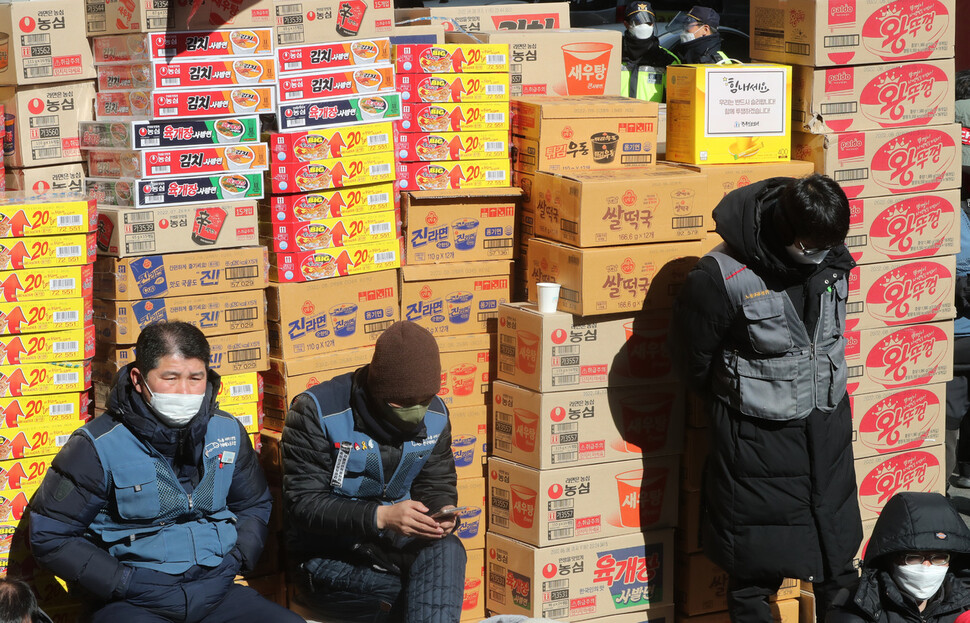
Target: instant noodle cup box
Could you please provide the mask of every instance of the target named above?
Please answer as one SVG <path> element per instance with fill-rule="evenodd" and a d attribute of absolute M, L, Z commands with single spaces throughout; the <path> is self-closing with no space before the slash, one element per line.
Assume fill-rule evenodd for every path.
<path fill-rule="evenodd" d="M 414 322 L 424 327 L 434 335 L 453 335 L 471 333 L 494 332 L 500 304 L 511 302 L 510 282 L 511 264 L 506 260 L 466 262 L 403 266 L 400 272 L 401 282 L 401 319 Z"/>
<path fill-rule="evenodd" d="M 691 617 L 701 615 L 721 612 L 727 609 L 728 573 L 714 563 L 702 553 L 687 555 L 678 552 L 675 565 L 677 605 L 681 612 Z M 787 600 L 795 603 L 796 616 L 792 623 L 797 623 L 797 599 L 800 594 L 799 579 L 785 578 L 777 593 L 770 596 L 769 601 L 775 603 Z"/>
<path fill-rule="evenodd" d="M 449 420 L 451 424 L 452 447 L 458 478 L 480 478 L 485 476 L 483 467 L 489 449 L 488 434 L 488 405 L 481 405 L 453 408 L 449 410 Z M 480 530 L 481 546 L 484 546 L 484 529 Z M 475 547 L 478 545 L 469 545 L 467 540 L 462 539 L 467 547 Z M 466 536 L 477 536 L 466 533 Z"/>
<path fill-rule="evenodd" d="M 944 383 L 909 387 L 868 394 L 857 394 L 850 396 L 853 420 L 853 456 L 858 459 L 929 447 L 943 442 L 944 436 L 946 395 Z"/>
<path fill-rule="evenodd" d="M 927 193 L 961 187 L 960 124 L 947 124 L 929 127 L 868 130 L 855 132 L 831 133 L 822 135 L 794 132 L 792 139 L 793 157 L 814 162 L 816 172 L 828 175 L 838 182 L 849 199 L 908 193 Z"/>
<path fill-rule="evenodd" d="M 396 77 L 396 86 L 404 102 L 499 102 L 508 101 L 510 96 L 510 78 L 507 72 L 479 73 L 472 76 L 459 73 L 445 73 L 417 74 L 399 73 Z"/>
<path fill-rule="evenodd" d="M 750 7 L 751 58 L 760 60 L 819 67 L 871 64 L 953 57 L 955 41 L 955 3 L 951 0 L 899 0 L 895 1 L 875 0 L 847 4 L 836 0 L 817 2 L 810 0 L 755 0 Z"/>
<path fill-rule="evenodd" d="M 272 31 L 271 27 L 232 30 L 212 29 L 210 24 L 205 29 L 147 34 L 132 34 L 96 37 L 92 39 L 94 62 L 98 65 L 136 61 L 198 59 L 208 59 L 216 57 L 274 56 Z"/>
<path fill-rule="evenodd" d="M 267 199 L 260 209 L 263 217 L 269 212 L 272 224 L 289 223 L 307 223 L 315 220 L 367 214 L 394 210 L 396 206 L 394 187 L 392 183 L 385 183 L 320 192 L 291 195 L 275 195 Z"/>
<path fill-rule="evenodd" d="M 95 332 L 93 323 L 81 328 L 32 334 L 0 336 L 0 361 L 10 365 L 49 362 L 59 362 L 92 358 L 95 353 Z"/>
<path fill-rule="evenodd" d="M 0 239 L 0 270 L 17 270 L 61 266 L 85 265 L 94 261 L 96 254 L 95 234 L 77 234 Z"/>
<path fill-rule="evenodd" d="M 4 170 L 0 166 L 0 172 L 4 173 L 4 181 L 3 185 L 7 191 L 21 193 L 25 196 L 32 197 L 43 197 L 52 193 L 59 193 L 78 194 L 83 192 L 84 184 L 84 168 L 80 162 L 61 165 L 53 165 L 25 168 L 12 168 Z"/>
<path fill-rule="evenodd" d="M 264 176 L 262 172 L 246 170 L 237 172 L 216 173 L 204 176 L 193 176 L 150 178 L 85 178 L 88 193 L 97 200 L 100 206 L 109 206 L 147 208 L 254 199 L 262 199 L 264 195 Z"/>
<path fill-rule="evenodd" d="M 462 478 L 457 479 L 458 506 L 466 506 L 482 508 L 484 513 L 486 505 L 486 479 L 483 475 L 474 477 Z"/>
<path fill-rule="evenodd" d="M 305 3 L 292 0 L 276 0 L 275 5 L 277 44 L 281 46 L 319 41 L 327 41 L 344 38 L 370 37 L 391 32 L 395 20 L 392 0 L 317 0 L 311 5 L 312 9 L 308 11 Z"/>
<path fill-rule="evenodd" d="M 707 233 L 710 210 L 709 183 L 706 175 L 668 166 L 658 166 L 647 169 L 578 171 L 559 174 L 540 172 L 536 174 L 532 192 L 536 199 L 535 232 L 540 236 L 582 247 L 592 247 L 653 242 L 667 242 L 704 239 Z"/>
<path fill-rule="evenodd" d="M 688 273 L 697 261 L 720 241 L 710 238 L 701 240 L 587 248 L 580 248 L 538 238 L 530 239 L 528 253 L 529 300 L 536 300 L 536 282 L 551 282 L 561 284 L 558 310 L 587 316 L 616 313 L 633 313 L 643 308 L 668 309 L 672 307 L 677 290 L 685 281 Z"/>
<path fill-rule="evenodd" d="M 700 164 L 773 162 L 790 160 L 792 155 L 791 101 L 792 81 L 790 66 L 764 64 L 732 65 L 686 65 L 672 66 L 667 75 L 667 119 L 666 158 L 671 161 Z"/>
<path fill-rule="evenodd" d="M 76 361 L 72 362 L 58 362 L 14 365 L 0 365 L 0 398 L 9 397 L 34 396 L 61 393 L 86 391 L 91 385 L 91 363 L 87 361 Z"/>
<path fill-rule="evenodd" d="M 1 300 L 7 303 L 17 302 L 32 303 L 37 301 L 54 300 L 60 301 L 78 299 L 91 300 L 93 291 L 93 269 L 91 265 L 18 270 L 0 272 L 0 287 L 3 291 Z"/>
<path fill-rule="evenodd" d="M 244 427 L 247 433 L 251 435 L 259 432 L 259 424 L 262 419 L 262 412 L 259 403 L 240 403 L 242 404 L 220 405 L 220 409 L 228 413 L 237 419 Z"/>
<path fill-rule="evenodd" d="M 14 491 L 29 488 L 37 488 L 43 479 L 53 459 L 53 455 L 43 455 L 41 456 L 32 456 L 25 458 L 0 460 L 0 491 Z M 18 429 L 4 429 L 0 431 L 0 437 L 7 433 L 16 433 Z M 78 427 L 83 424 L 83 420 L 77 420 Z"/>
<path fill-rule="evenodd" d="M 143 61 L 111 65 L 97 66 L 97 85 L 99 92 L 132 90 L 137 89 L 157 90 L 162 89 L 232 87 L 239 85 L 276 85 L 276 66 L 274 57 L 239 58 L 186 59 L 178 61 Z"/>
<path fill-rule="evenodd" d="M 447 31 L 451 32 L 459 28 L 469 32 L 497 30 L 535 30 L 568 28 L 570 23 L 569 6 L 565 1 L 534 6 L 525 4 L 473 5 L 465 6 L 443 5 L 427 8 L 416 8 L 396 9 L 394 15 L 397 23 L 432 23 L 443 22 Z"/>
<path fill-rule="evenodd" d="M 831 68 L 793 67 L 792 121 L 807 132 L 819 133 L 899 127 L 913 127 L 948 123 L 953 119 L 954 87 L 952 78 L 954 74 L 953 59 L 947 59 L 861 66 L 840 66 Z"/>
<path fill-rule="evenodd" d="M 3 418 L 0 428 L 14 428 L 22 426 L 40 426 L 63 422 L 83 422 L 88 418 L 92 397 L 89 391 L 22 397 L 11 397 L 0 399 L 0 412 Z"/>
<path fill-rule="evenodd" d="M 649 385 L 540 393 L 501 380 L 493 383 L 492 450 L 492 455 L 539 470 L 579 466 L 626 460 L 643 456 L 661 456 L 681 453 L 684 443 L 684 398 L 682 388 L 675 384 Z"/>
<path fill-rule="evenodd" d="M 450 43 L 463 43 L 477 41 L 508 46 L 511 78 L 511 96 L 617 96 L 621 94 L 621 51 L 622 36 L 620 32 L 597 29 L 568 28 L 539 30 L 511 30 L 470 33 L 446 32 L 446 40 Z"/>
<path fill-rule="evenodd" d="M 112 2 L 105 0 L 96 0 L 85 4 L 86 32 L 88 37 L 104 35 L 175 30 L 174 14 L 170 9 L 170 3 L 153 0 L 136 0 L 132 2 Z"/>
<path fill-rule="evenodd" d="M 657 103 L 622 97 L 517 97 L 512 99 L 513 169 L 532 174 L 539 170 L 556 173 L 593 169 L 643 168 L 655 164 L 658 109 Z"/>
<path fill-rule="evenodd" d="M 395 158 L 391 150 L 380 153 L 367 154 L 304 162 L 273 163 L 270 169 L 273 193 L 310 192 L 361 185 L 395 181 Z"/>
<path fill-rule="evenodd" d="M 460 621 L 481 621 L 485 616 L 485 566 L 484 549 L 465 550 L 467 555 L 464 579 L 464 587 L 462 608 Z M 484 540 L 482 546 L 484 547 Z"/>
<path fill-rule="evenodd" d="M 0 31 L 6 35 L 5 47 L 3 51 L 3 65 L 0 69 L 0 85 L 24 85 L 83 80 L 95 77 L 91 52 L 84 30 L 80 25 L 84 23 L 84 8 L 75 0 L 50 0 L 42 3 L 13 3 L 0 6 Z"/>
<path fill-rule="evenodd" d="M 254 143 L 260 141 L 260 126 L 258 116 L 210 119 L 181 119 L 169 121 L 89 121 L 80 123 L 81 149 L 97 147 L 130 150 L 139 150 L 153 148 L 172 149 L 190 147 L 204 147 L 221 144 Z"/>
<path fill-rule="evenodd" d="M 257 85 L 252 86 L 240 85 L 234 88 L 217 88 L 187 92 L 181 91 L 158 91 L 149 89 L 105 92 L 97 92 L 95 108 L 97 118 L 102 121 L 122 121 L 130 119 L 153 119 L 207 117 L 226 115 L 269 114 L 275 111 L 275 85 Z"/>
<path fill-rule="evenodd" d="M 934 446 L 900 452 L 893 454 L 856 459 L 854 463 L 862 521 L 878 518 L 887 501 L 895 494 L 903 491 L 944 493 L 947 479 L 945 467 L 945 446 L 941 443 Z"/>
<path fill-rule="evenodd" d="M 269 140 L 273 160 L 275 164 L 302 162 L 310 162 L 335 158 L 382 153 L 393 150 L 393 127 L 391 122 L 361 124 L 350 127 L 271 134 Z"/>
<path fill-rule="evenodd" d="M 860 264 L 936 258 L 957 253 L 959 249 L 960 211 L 960 193 L 958 189 L 919 193 L 850 199 L 850 226 L 845 242 L 855 261 Z"/>
<path fill-rule="evenodd" d="M 93 177 L 156 177 L 180 175 L 193 175 L 234 171 L 256 171 L 268 169 L 269 163 L 267 144 L 262 143 L 248 145 L 232 145 L 156 150 L 123 150 L 96 148 L 87 149 L 85 155 L 89 174 Z"/>
<path fill-rule="evenodd" d="M 0 334 L 6 335 L 44 333 L 52 331 L 81 329 L 92 322 L 92 300 L 90 295 L 85 297 L 68 298 L 5 303 L 0 301 Z"/>
<path fill-rule="evenodd" d="M 441 353 L 441 367 L 442 385 L 438 395 L 449 408 L 485 404 L 489 403 L 490 382 L 494 375 L 494 361 L 491 355 L 494 344 L 494 335 L 485 333 L 436 337 Z"/>
<path fill-rule="evenodd" d="M 846 347 L 847 384 L 850 395 L 925 385 L 952 380 L 953 323 L 948 321 L 874 329 L 850 330 L 845 332 Z"/>
<path fill-rule="evenodd" d="M 43 236 L 85 233 L 95 231 L 97 227 L 97 207 L 95 202 L 79 194 L 50 195 L 37 199 L 27 193 L 18 194 L 7 192 L 0 203 L 0 237 L 20 238 L 26 236 Z"/>
<path fill-rule="evenodd" d="M 275 357 L 270 357 L 270 370 L 262 375 L 267 396 L 272 395 L 282 398 L 283 409 L 276 411 L 270 408 L 268 399 L 263 403 L 267 418 L 263 424 L 275 430 L 282 430 L 282 425 L 286 415 L 286 410 L 296 396 L 313 386 L 357 369 L 370 363 L 374 350 L 373 345 L 369 345 L 311 356 L 282 359 Z M 275 427 L 271 421 L 275 417 L 279 424 L 279 428 Z"/>
<path fill-rule="evenodd" d="M 170 253 L 240 247 L 258 244 L 258 219 L 255 201 L 239 201 L 196 206 L 190 205 L 149 208 L 125 208 L 101 207 L 99 215 L 98 250 L 101 255 L 117 257 L 139 256 L 160 253 Z"/>
<path fill-rule="evenodd" d="M 395 69 L 400 73 L 427 74 L 454 73 L 507 73 L 509 69 L 508 46 L 504 44 L 462 43 L 433 44 L 422 44 L 412 45 L 408 44 L 395 46 L 394 51 Z"/>
<path fill-rule="evenodd" d="M 494 613 L 542 617 L 568 618 L 573 621 L 600 618 L 610 614 L 648 611 L 673 604 L 674 530 L 664 529 L 539 548 L 489 531 L 486 543 L 488 588 L 486 607 Z"/>
<path fill-rule="evenodd" d="M 260 372 L 268 369 L 267 352 L 267 331 L 261 328 L 260 330 L 208 337 L 211 352 L 209 363 L 209 368 L 221 374 L 237 374 L 245 372 Z M 107 383 L 112 382 L 117 372 L 127 365 L 135 361 L 135 345 L 109 345 L 104 349 L 99 349 L 98 358 L 94 363 L 94 372 L 99 381 Z"/>
<path fill-rule="evenodd" d="M 307 282 L 385 270 L 395 269 L 401 266 L 403 254 L 403 243 L 400 238 L 390 240 L 342 247 L 335 247 L 323 250 L 298 252 L 275 252 L 270 254 L 272 280 L 277 283 L 294 282 Z"/>
<path fill-rule="evenodd" d="M 488 463 L 489 509 L 489 531 L 541 547 L 676 526 L 678 510 L 679 455 L 665 457 L 638 458 L 583 466 L 538 470 L 492 456 Z"/>
<path fill-rule="evenodd" d="M 0 429 L 0 459 L 21 459 L 34 457 L 55 455 L 66 442 L 73 432 L 83 425 L 83 421 L 79 420 L 48 423 L 35 426 L 30 425 L 13 428 Z M 29 485 L 20 490 L 29 489 Z"/>
<path fill-rule="evenodd" d="M 133 258 L 101 258 L 95 263 L 94 270 L 95 286 L 100 299 L 137 301 L 147 298 L 209 294 L 241 290 L 264 289 L 268 284 L 268 260 L 266 247 L 246 247 L 238 249 L 207 251 L 177 254 L 166 254 Z"/>
<path fill-rule="evenodd" d="M 283 222 L 274 223 L 264 222 L 260 224 L 261 232 L 265 239 L 272 244 L 275 252 L 319 250 L 336 247 L 365 244 L 387 240 L 397 239 L 400 235 L 399 213 L 393 210 L 383 212 L 367 213 L 358 215 L 314 220 L 307 222 Z"/>
<path fill-rule="evenodd" d="M 855 267 L 849 272 L 846 327 L 850 330 L 902 325 L 951 319 L 956 317 L 954 290 L 956 286 L 956 256 L 944 256 L 935 258 L 861 265 Z"/>
<path fill-rule="evenodd" d="M 391 46 L 388 38 L 376 38 L 374 39 L 360 39 L 348 42 L 336 41 L 321 43 L 311 43 L 295 46 L 282 46 L 277 49 L 278 65 L 281 77 L 292 74 L 322 70 L 361 66 L 370 67 L 391 62 Z"/>
<path fill-rule="evenodd" d="M 471 132 L 408 133 L 396 132 L 394 149 L 400 162 L 410 162 L 458 160 L 479 160 L 493 158 L 509 154 L 509 135 L 507 131 L 499 131 Z"/>
<path fill-rule="evenodd" d="M 94 119 L 94 85 L 91 80 L 51 85 L 44 84 L 30 87 L 0 87 L 0 101 L 5 111 L 4 164 L 8 167 L 33 167 L 49 164 L 61 165 L 82 160 L 79 145 L 78 122 Z"/>
<path fill-rule="evenodd" d="M 401 117 L 395 128 L 400 132 L 449 132 L 506 131 L 510 128 L 510 108 L 508 103 L 502 102 L 440 103 L 428 103 L 415 102 L 401 104 Z"/>
<path fill-rule="evenodd" d="M 352 68 L 340 68 L 323 72 L 318 71 L 284 76 L 279 81 L 279 102 L 299 101 L 329 97 L 348 96 L 395 91 L 394 68 L 390 65 L 381 64 L 372 67 L 364 66 Z"/>
<path fill-rule="evenodd" d="M 429 191 L 451 189 L 510 187 L 510 164 L 508 158 L 462 161 L 419 162 L 399 162 L 397 169 L 397 185 L 402 190 L 425 190 Z"/>
<path fill-rule="evenodd" d="M 142 329 L 149 324 L 161 321 L 178 321 L 187 322 L 198 328 L 206 335 L 222 335 L 257 330 L 266 325 L 266 296 L 264 290 L 241 290 L 222 293 L 180 297 L 176 296 L 129 301 L 113 301 L 99 298 L 94 301 L 94 323 L 100 344 L 129 344 L 135 342 Z"/>
<path fill-rule="evenodd" d="M 276 111 L 280 131 L 288 132 L 307 129 L 316 129 L 353 126 L 384 121 L 392 121 L 401 119 L 402 107 L 399 94 L 394 92 L 323 99 L 316 99 L 302 102 L 280 103 Z"/>
<path fill-rule="evenodd" d="M 319 355 L 365 346 L 372 346 L 383 331 L 399 319 L 397 277 L 392 270 L 350 276 L 336 280 L 327 280 L 298 284 L 272 284 L 268 289 L 269 344 L 271 356 L 286 360 Z"/>
<path fill-rule="evenodd" d="M 0 522 L 9 523 L 19 523 L 23 517 L 28 506 L 29 502 L 39 487 L 40 483 L 16 490 L 4 490 L 0 491 Z"/>

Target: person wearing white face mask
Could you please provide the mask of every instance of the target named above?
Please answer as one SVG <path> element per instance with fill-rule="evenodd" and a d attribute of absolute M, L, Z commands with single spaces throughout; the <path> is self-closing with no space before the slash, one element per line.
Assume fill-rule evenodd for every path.
<path fill-rule="evenodd" d="M 665 67 L 679 61 L 670 51 L 660 45 L 656 32 L 656 19 L 651 3 L 643 1 L 634 1 L 627 5 L 624 20 L 625 30 L 623 36 L 621 82 L 624 91 L 623 95 L 648 101 L 663 101 L 665 82 Z"/>
<path fill-rule="evenodd" d="M 672 53 L 676 55 L 682 64 L 713 64 L 729 61 L 727 55 L 721 51 L 721 38 L 718 30 L 720 23 L 720 18 L 718 13 L 709 7 L 695 6 L 687 13 L 676 16 L 669 25 L 667 31 L 673 33 L 679 33 L 679 42 L 671 48 Z"/>
<path fill-rule="evenodd" d="M 119 371 L 103 414 L 77 430 L 55 458 L 31 504 L 30 538 L 32 551 L 39 563 L 75 587 L 87 603 L 88 619 L 94 623 L 156 621 L 211 623 L 234 621 L 297 623 L 302 618 L 233 581 L 237 574 L 254 567 L 263 549 L 272 502 L 268 486 L 246 431 L 237 419 L 217 407 L 220 376 L 209 368 L 210 347 L 201 330 L 185 322 L 162 322 L 144 327 L 135 345 L 136 361 Z"/>
<path fill-rule="evenodd" d="M 937 493 L 901 492 L 888 501 L 875 525 L 863 558 L 861 576 L 856 586 L 846 589 L 836 597 L 827 618 L 828 623 L 903 623 L 909 621 L 925 623 L 952 623 L 964 612 L 970 610 L 970 589 L 967 584 L 967 557 L 970 553 L 970 531 L 959 514 L 945 497 Z"/>

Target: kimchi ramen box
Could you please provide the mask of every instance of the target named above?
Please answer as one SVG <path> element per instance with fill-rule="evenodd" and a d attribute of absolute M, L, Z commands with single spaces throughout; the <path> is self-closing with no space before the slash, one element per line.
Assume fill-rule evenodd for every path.
<path fill-rule="evenodd" d="M 4 107 L 6 131 L 4 135 L 4 164 L 9 167 L 32 167 L 49 164 L 60 165 L 71 162 L 81 162 L 79 131 L 79 122 L 92 120 L 94 113 L 94 85 L 92 80 L 51 85 L 41 85 L 29 87 L 0 87 L 0 102 Z"/>
<path fill-rule="evenodd" d="M 108 64 L 158 60 L 180 60 L 188 58 L 208 60 L 214 57 L 227 57 L 274 56 L 272 28 L 266 27 L 245 29 L 206 29 L 147 34 L 130 34 L 93 37 L 92 44 L 95 64 L 99 66 Z"/>
<path fill-rule="evenodd" d="M 493 613 L 576 620 L 597 619 L 612 614 L 651 610 L 673 604 L 674 530 L 666 529 L 584 541 L 579 543 L 538 548 L 504 536 L 489 532 L 486 543 L 486 558 L 488 586 L 486 607 Z"/>
<path fill-rule="evenodd" d="M 244 85 L 275 85 L 277 81 L 275 57 L 260 57 L 183 59 L 174 61 L 141 61 L 98 66 L 96 82 L 99 92 L 190 88 L 203 89 Z"/>
<path fill-rule="evenodd" d="M 942 443 L 935 446 L 899 452 L 894 454 L 874 456 L 855 460 L 855 469 L 860 509 L 863 521 L 877 518 L 888 500 L 897 493 L 904 491 L 944 493 L 946 485 L 945 460 L 945 447 Z"/>
<path fill-rule="evenodd" d="M 353 216 L 391 211 L 395 209 L 394 187 L 392 183 L 384 183 L 329 191 L 287 195 L 275 195 L 266 199 L 259 210 L 263 219 L 268 212 L 272 224 L 289 223 L 308 223 L 319 219 L 338 218 L 342 216 Z"/>
<path fill-rule="evenodd" d="M 99 121 L 117 121 L 151 119 L 206 117 L 229 115 L 273 114 L 275 107 L 275 85 L 255 85 L 232 88 L 217 88 L 194 91 L 173 91 L 135 90 L 100 92 L 96 95 L 95 112 Z"/>
<path fill-rule="evenodd" d="M 819 135 L 795 131 L 792 135 L 792 153 L 795 158 L 814 162 L 816 172 L 828 175 L 838 183 L 850 199 L 918 192 L 934 192 L 961 187 L 961 137 L 959 123 L 920 128 L 882 129 Z"/>
<path fill-rule="evenodd" d="M 279 47 L 276 52 L 279 63 L 278 67 L 282 76 L 310 72 L 314 73 L 337 68 L 369 67 L 391 63 L 391 44 L 388 38 L 377 38 L 373 39 L 361 39 L 345 42 L 341 41 L 313 42 L 300 45 Z"/>
<path fill-rule="evenodd" d="M 279 80 L 279 98 L 281 102 L 288 102 L 330 97 L 349 96 L 383 92 L 393 92 L 395 88 L 393 66 L 382 64 L 371 67 L 349 68 L 341 68 L 324 71 L 287 75 Z"/>
<path fill-rule="evenodd" d="M 860 394 L 948 381 L 952 379 L 953 322 L 942 322 L 863 330 L 850 330 L 845 333 L 846 344 L 847 384 L 850 395 Z"/>
<path fill-rule="evenodd" d="M 158 150 L 127 150 L 90 148 L 85 151 L 88 174 L 93 177 L 115 178 L 122 177 L 153 177 L 176 176 L 237 171 L 265 171 L 269 165 L 267 145 L 262 143 L 247 145 L 243 144 Z"/>
<path fill-rule="evenodd" d="M 853 456 L 858 459 L 874 456 L 881 456 L 903 451 L 927 448 L 944 442 L 945 410 L 945 383 L 908 387 L 869 394 L 857 394 L 850 397 L 853 421 Z"/>
<path fill-rule="evenodd" d="M 917 260 L 859 265 L 850 271 L 848 283 L 847 318 L 846 326 L 849 330 L 901 325 L 950 319 L 956 316 L 954 293 L 956 273 L 956 259 L 954 255 Z"/>
<path fill-rule="evenodd" d="M 477 262 L 461 262 L 441 264 L 405 266 L 401 270 L 401 318 L 421 325 L 437 336 L 494 331 L 499 305 L 510 302 L 510 287 L 511 265 L 507 260 Z"/>

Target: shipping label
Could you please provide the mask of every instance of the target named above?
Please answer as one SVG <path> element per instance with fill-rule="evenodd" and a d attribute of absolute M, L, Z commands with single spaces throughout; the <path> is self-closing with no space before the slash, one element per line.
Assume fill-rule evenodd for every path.
<path fill-rule="evenodd" d="M 407 102 L 429 102 L 433 103 L 450 102 L 493 102 L 508 101 L 510 96 L 509 81 L 509 73 L 483 73 L 472 76 L 463 74 L 446 74 L 399 74 L 396 79 L 397 89 L 401 93 L 402 99 Z"/>
<path fill-rule="evenodd" d="M 393 121 L 401 119 L 402 109 L 399 93 L 388 93 L 358 97 L 325 99 L 296 103 L 281 103 L 278 108 L 277 118 L 281 131 L 289 131 L 307 128 L 312 129 L 364 124 L 380 121 Z"/>
<path fill-rule="evenodd" d="M 273 29 L 267 28 L 177 32 L 93 37 L 94 60 L 96 64 L 173 59 L 195 58 L 208 59 L 212 57 L 237 56 L 273 56 Z"/>
<path fill-rule="evenodd" d="M 121 179 L 87 178 L 86 183 L 89 193 L 104 205 L 112 205 L 124 207 L 153 207 L 165 205 L 178 205 L 228 200 L 262 199 L 264 193 L 262 172 L 240 172 L 200 177 L 183 177 L 152 179 L 137 179 L 127 178 Z"/>
<path fill-rule="evenodd" d="M 314 220 L 380 212 L 394 209 L 395 205 L 393 184 L 377 184 L 338 190 L 330 192 L 311 193 L 295 195 L 275 195 L 270 198 L 270 207 L 273 223 L 292 222 L 308 222 Z"/>
<path fill-rule="evenodd" d="M 432 74 L 447 73 L 493 73 L 509 71 L 509 50 L 507 44 L 422 44 L 420 45 L 399 45 L 395 47 L 395 67 L 399 72 Z"/>
<path fill-rule="evenodd" d="M 401 120 L 398 126 L 399 130 L 405 132 L 449 132 L 509 130 L 510 111 L 508 103 L 404 103 L 401 108 Z"/>
<path fill-rule="evenodd" d="M 146 121 L 124 122 L 84 121 L 80 122 L 81 148 L 147 149 L 152 148 L 177 148 L 220 144 L 251 143 L 258 142 L 260 137 L 260 126 L 258 116 L 219 119 L 183 119 L 166 122 Z"/>
<path fill-rule="evenodd" d="M 13 397 L 43 395 L 56 393 L 79 392 L 86 390 L 91 386 L 91 371 L 90 362 L 77 361 L 75 362 L 63 362 L 11 365 L 0 365 L 0 397 Z"/>
<path fill-rule="evenodd" d="M 13 302 L 30 302 L 44 300 L 52 300 L 73 299 L 81 297 L 88 299 L 92 296 L 93 270 L 91 265 L 72 266 L 5 271 L 0 273 L 0 286 L 3 292 L 3 300 L 8 303 Z"/>
<path fill-rule="evenodd" d="M 39 268 L 51 266 L 67 266 L 87 264 L 94 261 L 96 253 L 95 234 L 76 234 L 72 235 L 15 239 L 0 239 L 0 270 L 20 270 L 26 268 Z"/>
<path fill-rule="evenodd" d="M 386 38 L 367 40 L 359 40 L 351 42 L 336 42 L 280 47 L 277 51 L 280 73 L 284 74 L 314 71 L 318 70 L 360 66 L 368 66 L 381 63 L 385 64 L 390 61 L 390 41 Z"/>
<path fill-rule="evenodd" d="M 495 160 L 445 161 L 432 163 L 414 162 L 403 162 L 398 165 L 398 185 L 403 190 L 432 190 L 492 187 L 509 187 L 511 178 L 510 163 L 507 158 Z"/>
<path fill-rule="evenodd" d="M 271 253 L 271 262 L 276 269 L 274 276 L 277 282 L 302 282 L 397 268 L 401 266 L 401 243 L 398 239 L 378 243 L 348 247 L 340 247 L 326 251 L 311 251 L 299 253 Z"/>
<path fill-rule="evenodd" d="M 280 223 L 271 225 L 274 248 L 276 252 L 295 251 L 308 251 L 363 244 L 396 239 L 399 235 L 397 212 L 391 211 L 316 220 L 305 223 Z"/>
<path fill-rule="evenodd" d="M 6 204 L 0 204 L 0 238 L 18 238 L 26 236 L 43 236 L 85 233 L 96 230 L 97 221 L 97 209 L 94 201 L 84 199 L 51 201 L 43 200 L 27 203 L 18 203 L 14 200 Z"/>
<path fill-rule="evenodd" d="M 90 393 L 86 392 L 33 396 L 26 398 L 8 398 L 0 399 L 0 411 L 3 417 L 2 427 L 9 428 L 26 425 L 33 426 L 57 422 L 69 422 L 87 419 L 91 398 Z"/>
<path fill-rule="evenodd" d="M 364 66 L 354 69 L 341 69 L 333 71 L 289 75 L 279 78 L 279 102 L 285 102 L 332 97 L 349 96 L 391 91 L 395 90 L 394 69 L 389 65 L 368 67 Z"/>
<path fill-rule="evenodd" d="M 508 131 L 491 131 L 487 132 L 398 133 L 395 142 L 395 152 L 401 162 L 460 160 L 476 160 L 506 157 L 509 153 Z"/>
<path fill-rule="evenodd" d="M 362 124 L 356 127 L 313 130 L 303 132 L 277 133 L 270 135 L 270 147 L 274 161 L 278 163 L 298 161 L 304 162 L 391 151 L 393 147 L 393 127 L 390 122 Z"/>
<path fill-rule="evenodd" d="M 217 173 L 232 171 L 249 171 L 266 170 L 268 166 L 268 149 L 265 143 L 230 145 L 161 150 L 116 150 L 94 149 L 87 150 L 86 155 L 89 175 L 93 177 L 115 178 L 134 177 L 152 177 Z"/>
<path fill-rule="evenodd" d="M 7 335 L 79 329 L 90 323 L 93 317 L 92 313 L 91 298 L 80 298 L 42 300 L 30 302 L 14 302 L 8 303 L 0 302 L 0 334 Z"/>
<path fill-rule="evenodd" d="M 394 153 L 390 152 L 382 153 L 317 161 L 308 163 L 274 164 L 271 169 L 273 193 L 318 191 L 334 188 L 395 181 Z"/>

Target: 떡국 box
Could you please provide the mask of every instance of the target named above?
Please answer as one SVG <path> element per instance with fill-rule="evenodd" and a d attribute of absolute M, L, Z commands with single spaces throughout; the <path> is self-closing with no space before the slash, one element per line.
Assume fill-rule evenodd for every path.
<path fill-rule="evenodd" d="M 468 262 L 406 266 L 401 269 L 401 318 L 421 325 L 436 335 L 449 335 L 485 332 L 494 329 L 499 305 L 510 301 L 510 262 L 502 260 L 479 262 Z"/>
<path fill-rule="evenodd" d="M 941 383 L 917 387 L 908 387 L 869 394 L 857 394 L 850 397 L 853 419 L 853 456 L 857 459 L 938 445 L 944 440 L 945 410 L 945 384 Z"/>
<path fill-rule="evenodd" d="M 847 372 L 848 378 L 847 384 L 850 395 L 949 381 L 952 377 L 953 322 L 943 322 L 874 329 L 853 330 L 845 331 Z"/>

